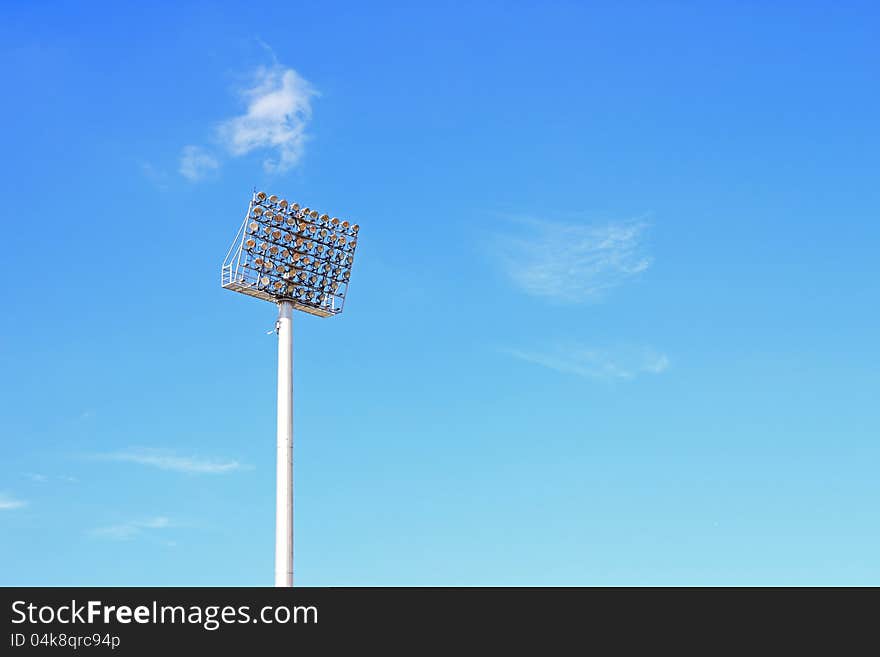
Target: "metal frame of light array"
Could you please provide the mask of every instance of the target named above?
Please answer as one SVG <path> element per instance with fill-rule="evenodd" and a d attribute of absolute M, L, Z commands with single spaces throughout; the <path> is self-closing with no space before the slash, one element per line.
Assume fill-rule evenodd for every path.
<path fill-rule="evenodd" d="M 222 267 L 220 284 L 225 288 L 269 301 L 290 300 L 298 310 L 324 317 L 340 313 L 343 309 L 356 247 L 359 226 L 272 195 L 258 192 L 253 195 L 244 221 Z"/>

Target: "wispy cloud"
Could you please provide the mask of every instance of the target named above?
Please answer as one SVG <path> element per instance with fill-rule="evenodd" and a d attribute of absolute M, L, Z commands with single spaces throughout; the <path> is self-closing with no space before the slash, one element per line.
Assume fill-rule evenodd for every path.
<path fill-rule="evenodd" d="M 217 159 L 203 148 L 193 145 L 184 146 L 180 159 L 179 173 L 190 181 L 196 181 L 201 180 L 220 167 Z"/>
<path fill-rule="evenodd" d="M 291 68 L 286 68 L 276 63 L 270 67 L 260 67 L 255 71 L 249 85 L 239 93 L 247 108 L 243 114 L 223 122 L 218 128 L 218 134 L 229 151 L 237 157 L 259 149 L 274 151 L 274 156 L 263 161 L 264 169 L 269 172 L 283 172 L 297 164 L 302 157 L 307 136 L 306 129 L 312 113 L 311 101 L 317 93 L 310 83 Z"/>
<path fill-rule="evenodd" d="M 585 377 L 608 380 L 629 380 L 643 374 L 659 374 L 668 369 L 670 362 L 669 356 L 647 347 L 618 347 L 603 349 L 589 347 L 578 343 L 568 342 L 534 350 L 506 349 L 507 353 L 521 360 L 560 372 Z"/>
<path fill-rule="evenodd" d="M 308 138 L 307 127 L 312 117 L 312 101 L 319 94 L 312 85 L 295 70 L 279 64 L 265 44 L 274 60 L 272 65 L 259 67 L 251 73 L 237 94 L 243 106 L 242 113 L 222 121 L 215 126 L 213 137 L 218 153 L 213 153 L 200 146 L 188 145 L 183 148 L 179 169 L 180 175 L 193 182 L 202 180 L 221 166 L 221 153 L 237 158 L 254 152 L 266 153 L 262 167 L 269 173 L 285 172 L 299 163 L 303 156 Z"/>
<path fill-rule="evenodd" d="M 598 224 L 582 224 L 533 219 L 512 220 L 510 233 L 495 240 L 503 267 L 512 281 L 527 294 L 566 303 L 579 303 L 598 300 L 610 289 L 646 270 L 652 261 L 646 252 L 644 241 L 647 224 L 640 220 L 609 222 Z"/>
<path fill-rule="evenodd" d="M 79 483 L 78 479 L 72 476 L 64 475 L 51 476 L 40 473 L 36 473 L 28 472 L 23 475 L 35 483 L 46 483 L 53 479 L 67 483 Z"/>
<path fill-rule="evenodd" d="M 24 501 L 5 494 L 0 493 L 0 510 L 12 510 L 24 507 L 28 504 Z"/>
<path fill-rule="evenodd" d="M 134 520 L 94 529 L 90 533 L 94 536 L 114 540 L 129 540 L 133 539 L 147 531 L 164 529 L 172 526 L 170 519 L 164 516 L 156 516 L 143 520 Z"/>
<path fill-rule="evenodd" d="M 134 448 L 112 453 L 97 455 L 102 459 L 123 462 L 128 462 L 157 468 L 163 470 L 174 471 L 193 474 L 224 474 L 245 468 L 237 460 L 224 460 L 200 458 L 195 456 L 181 455 L 170 450 L 142 448 Z"/>

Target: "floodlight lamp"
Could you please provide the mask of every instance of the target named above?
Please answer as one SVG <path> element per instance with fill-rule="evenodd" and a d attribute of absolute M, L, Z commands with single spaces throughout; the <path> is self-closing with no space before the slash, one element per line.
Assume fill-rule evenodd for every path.
<path fill-rule="evenodd" d="M 275 585 L 288 587 L 293 585 L 293 363 L 292 310 L 298 310 L 322 317 L 328 317 L 342 312 L 348 289 L 354 250 L 359 227 L 329 216 L 277 197 L 255 189 L 243 221 L 221 267 L 221 287 L 277 304 L 279 313 L 274 332 L 278 335 L 277 441 Z M 335 265 L 344 258 L 348 266 Z"/>
<path fill-rule="evenodd" d="M 333 265 L 344 260 L 350 265 L 356 241 L 352 236 L 359 230 L 358 226 L 279 196 L 258 190 L 253 195 L 237 238 L 225 260 L 221 272 L 221 285 L 228 289 L 273 302 L 291 300 L 295 309 L 325 317 L 341 312 L 347 292 L 348 268 L 344 272 Z"/>

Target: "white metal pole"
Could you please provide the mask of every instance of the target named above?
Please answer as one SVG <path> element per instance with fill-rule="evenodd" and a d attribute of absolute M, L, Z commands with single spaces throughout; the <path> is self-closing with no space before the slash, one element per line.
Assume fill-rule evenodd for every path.
<path fill-rule="evenodd" d="M 293 587 L 293 377 L 293 355 L 292 326 L 293 304 L 289 301 L 280 301 L 277 326 L 278 340 L 277 430 L 276 523 L 275 568 L 275 587 Z"/>

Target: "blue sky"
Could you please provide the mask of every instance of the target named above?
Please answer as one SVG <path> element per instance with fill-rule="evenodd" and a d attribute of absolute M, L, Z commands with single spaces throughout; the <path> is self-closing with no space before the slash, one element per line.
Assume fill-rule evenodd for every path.
<path fill-rule="evenodd" d="M 149 9 L 74 2 L 4 3 L 0 9 L 0 77 L 8 99 L 0 107 L 0 188 L 6 201 L 0 357 L 0 585 L 271 585 L 274 500 L 275 309 L 269 304 L 219 289 L 219 268 L 255 186 L 362 224 L 346 313 L 333 319 L 295 317 L 295 580 L 301 585 L 434 584 L 880 584 L 880 407 L 878 396 L 880 133 L 878 10 L 870 3 L 525 3 L 338 4 L 328 3 L 153 3 Z"/>

